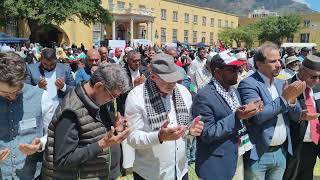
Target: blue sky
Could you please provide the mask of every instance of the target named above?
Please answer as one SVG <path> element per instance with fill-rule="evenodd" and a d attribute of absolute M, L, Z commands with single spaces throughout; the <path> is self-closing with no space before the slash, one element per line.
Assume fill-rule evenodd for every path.
<path fill-rule="evenodd" d="M 320 12 L 320 0 L 292 0 L 295 1 L 300 2 L 306 4 L 312 9 L 316 11 Z"/>

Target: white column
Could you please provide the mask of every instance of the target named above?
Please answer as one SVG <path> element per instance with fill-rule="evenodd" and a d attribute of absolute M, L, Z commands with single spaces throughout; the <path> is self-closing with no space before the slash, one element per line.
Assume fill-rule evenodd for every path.
<path fill-rule="evenodd" d="M 150 32 L 151 38 L 150 39 L 152 43 L 154 39 L 153 30 L 153 22 L 151 22 Z"/>
<path fill-rule="evenodd" d="M 115 21 L 113 21 L 112 24 L 112 39 L 115 40 L 116 40 L 116 34 L 115 25 Z"/>
<path fill-rule="evenodd" d="M 150 40 L 151 40 L 152 33 L 151 32 L 151 22 L 147 22 L 147 39 Z"/>
<path fill-rule="evenodd" d="M 130 19 L 130 42 L 132 45 L 133 41 L 133 33 L 134 35 L 133 28 L 133 19 Z"/>

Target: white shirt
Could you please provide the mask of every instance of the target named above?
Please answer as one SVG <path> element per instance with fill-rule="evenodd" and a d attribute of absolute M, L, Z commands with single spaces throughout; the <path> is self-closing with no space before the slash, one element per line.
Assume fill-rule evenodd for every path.
<path fill-rule="evenodd" d="M 43 91 L 43 92 L 41 100 L 41 106 L 43 125 L 43 132 L 44 136 L 40 138 L 40 140 L 42 144 L 42 149 L 39 151 L 43 151 L 44 150 L 47 139 L 47 134 L 48 126 L 50 123 L 57 107 L 56 105 L 50 97 L 47 91 Z"/>
<path fill-rule="evenodd" d="M 46 90 L 48 92 L 48 96 L 52 99 L 54 104 L 57 106 L 58 106 L 59 102 L 61 99 L 58 98 L 57 89 L 58 91 L 56 84 L 55 86 L 56 79 L 57 81 L 56 74 L 56 70 L 51 70 L 53 71 L 44 71 L 45 77 L 44 77 L 47 83 Z M 66 83 L 62 89 L 61 89 L 63 92 L 66 91 Z"/>
<path fill-rule="evenodd" d="M 286 141 L 287 137 L 286 127 L 285 124 L 284 119 L 282 114 L 278 114 L 277 117 L 277 121 L 276 126 L 274 130 L 274 134 L 273 137 L 269 146 L 276 146 L 281 145 Z M 276 98 L 280 97 L 273 80 L 271 83 L 271 80 L 258 71 L 259 74 L 262 78 L 267 88 L 270 93 L 273 100 L 278 99 Z"/>
<path fill-rule="evenodd" d="M 195 94 L 198 90 L 200 90 L 201 89 L 210 82 L 212 78 L 212 74 L 208 71 L 206 66 L 203 66 L 203 68 L 197 70 L 194 76 L 195 78 L 192 80 L 195 81 L 191 83 L 194 83 L 197 87 Z"/>
<path fill-rule="evenodd" d="M 132 84 L 134 84 L 134 80 L 140 76 L 140 74 L 139 70 L 133 71 L 135 70 L 132 70 L 129 66 L 129 68 L 131 75 Z"/>
<path fill-rule="evenodd" d="M 195 77 L 195 73 L 199 70 L 200 70 L 205 66 L 206 62 L 207 59 L 205 57 L 202 61 L 198 56 L 191 62 L 189 69 L 188 74 L 191 78 L 191 81 L 194 82 Z"/>
<path fill-rule="evenodd" d="M 187 173 L 188 169 L 187 159 L 185 150 L 186 146 L 186 139 L 181 138 L 175 141 L 164 141 L 161 145 L 158 136 L 159 131 L 153 131 L 150 126 L 148 121 L 144 98 L 143 94 L 144 84 L 141 84 L 133 89 L 129 94 L 126 100 L 126 106 L 125 115 L 128 120 L 129 127 L 133 129 L 133 130 L 127 139 L 128 143 L 135 149 L 135 159 L 133 167 L 133 171 L 137 173 L 145 179 L 160 180 L 179 180 Z M 168 110 L 169 123 L 168 127 L 173 127 L 177 126 L 176 112 L 175 111 L 172 99 L 172 95 L 169 95 L 161 100 L 164 102 L 166 110 Z M 192 98 L 190 92 L 183 86 L 177 83 L 177 86 L 189 111 L 192 103 Z"/>

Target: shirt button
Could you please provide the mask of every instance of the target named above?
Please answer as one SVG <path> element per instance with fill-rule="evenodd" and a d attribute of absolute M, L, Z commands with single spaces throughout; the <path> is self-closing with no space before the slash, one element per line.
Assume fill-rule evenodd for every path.
<path fill-rule="evenodd" d="M 16 158 L 16 156 L 13 156 L 13 158 Z"/>

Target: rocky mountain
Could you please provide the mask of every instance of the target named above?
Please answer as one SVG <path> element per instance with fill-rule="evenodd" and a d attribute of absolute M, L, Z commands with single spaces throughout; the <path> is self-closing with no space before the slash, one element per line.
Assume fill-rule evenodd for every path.
<path fill-rule="evenodd" d="M 195 5 L 204 7 L 208 7 L 227 12 L 235 14 L 239 16 L 243 16 L 243 17 L 247 16 L 249 12 L 253 11 L 255 9 L 260 8 L 264 6 L 266 10 L 275 11 L 279 13 L 279 14 L 290 13 L 294 12 L 295 13 L 301 13 L 314 12 L 304 4 L 296 2 L 292 0 L 177 0 L 177 1 Z"/>

